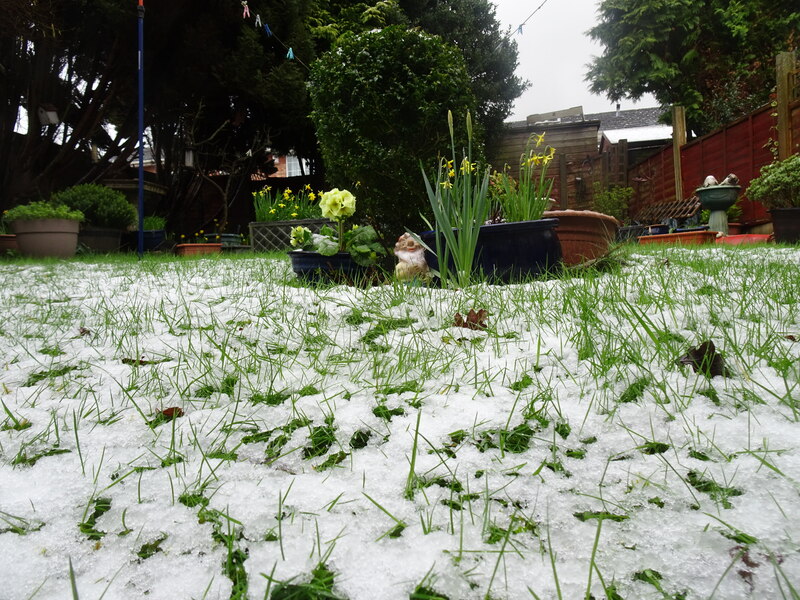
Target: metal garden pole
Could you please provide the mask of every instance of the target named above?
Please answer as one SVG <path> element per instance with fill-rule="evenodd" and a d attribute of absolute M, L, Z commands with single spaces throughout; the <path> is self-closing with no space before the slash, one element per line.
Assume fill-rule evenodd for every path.
<path fill-rule="evenodd" d="M 143 237 L 144 201 L 144 148 L 143 144 L 144 116 L 144 77 L 143 73 L 144 17 L 145 10 L 143 0 L 138 0 L 138 121 L 139 138 L 138 142 L 139 146 L 138 163 L 138 240 L 137 245 L 139 258 L 141 259 L 143 255 L 144 235 Z"/>

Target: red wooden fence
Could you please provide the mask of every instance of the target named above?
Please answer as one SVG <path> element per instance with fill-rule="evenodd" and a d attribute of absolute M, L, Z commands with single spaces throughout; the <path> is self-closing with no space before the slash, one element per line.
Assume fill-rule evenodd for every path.
<path fill-rule="evenodd" d="M 773 151 L 776 140 L 777 117 L 772 106 L 767 105 L 719 130 L 690 142 L 681 147 L 681 185 L 684 198 L 694 195 L 694 190 L 701 185 L 707 175 L 713 175 L 720 180 L 730 173 L 736 173 L 744 190 L 752 179 L 758 176 L 762 167 L 774 160 Z M 672 145 L 668 144 L 657 154 L 628 170 L 628 180 L 635 191 L 629 213 L 634 216 L 647 206 L 675 200 L 674 174 Z M 743 193 L 742 206 L 742 222 L 752 225 L 769 221 L 769 215 L 762 205 L 749 201 Z M 790 101 L 790 147 L 792 152 L 800 151 L 800 97 Z"/>

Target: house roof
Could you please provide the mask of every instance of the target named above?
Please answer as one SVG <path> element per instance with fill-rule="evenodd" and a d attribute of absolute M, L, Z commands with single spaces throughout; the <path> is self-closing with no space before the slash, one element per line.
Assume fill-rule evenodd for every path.
<path fill-rule="evenodd" d="M 603 112 L 584 115 L 584 120 L 599 120 L 601 123 L 601 130 L 606 131 L 655 126 L 662 125 L 659 120 L 665 111 L 662 108 L 657 107 L 653 108 L 645 108 Z"/>
<path fill-rule="evenodd" d="M 619 130 L 633 128 L 648 127 L 661 125 L 658 120 L 665 111 L 660 108 L 649 108 L 633 109 L 584 114 L 581 106 L 528 116 L 525 121 L 507 122 L 507 126 L 513 129 L 520 128 L 536 124 L 576 124 L 586 122 L 600 122 L 600 131 Z"/>

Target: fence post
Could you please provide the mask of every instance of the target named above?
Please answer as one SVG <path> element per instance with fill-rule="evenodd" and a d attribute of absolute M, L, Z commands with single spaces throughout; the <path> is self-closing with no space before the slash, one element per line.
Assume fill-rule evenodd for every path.
<path fill-rule="evenodd" d="M 776 57 L 776 97 L 778 156 L 780 160 L 788 158 L 791 154 L 791 130 L 790 97 L 791 93 L 790 84 L 790 77 L 795 68 L 795 52 L 781 52 Z"/>
<path fill-rule="evenodd" d="M 568 191 L 567 168 L 567 160 L 565 154 L 562 153 L 558 155 L 559 157 L 559 184 L 560 204 L 560 208 L 564 210 L 568 209 Z"/>
<path fill-rule="evenodd" d="M 673 130 L 672 137 L 675 189 L 675 197 L 676 201 L 683 201 L 681 161 L 681 146 L 686 145 L 687 137 L 685 119 L 685 107 L 674 105 L 672 107 L 672 126 Z"/>

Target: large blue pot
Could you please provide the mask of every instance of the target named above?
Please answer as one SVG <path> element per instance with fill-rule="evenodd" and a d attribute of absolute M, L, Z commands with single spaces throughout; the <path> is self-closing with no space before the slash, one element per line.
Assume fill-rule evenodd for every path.
<path fill-rule="evenodd" d="M 561 246 L 555 231 L 559 221 L 556 217 L 541 220 L 494 224 L 481 226 L 476 247 L 474 270 L 477 276 L 483 276 L 492 283 L 507 283 L 553 273 L 560 269 L 562 255 Z M 433 231 L 420 233 L 420 238 L 435 252 L 435 235 Z M 426 260 L 431 268 L 438 270 L 439 263 L 435 254 L 425 251 Z M 454 269 L 452 257 L 449 262 L 449 268 Z M 444 246 L 444 236 L 440 241 Z"/>

